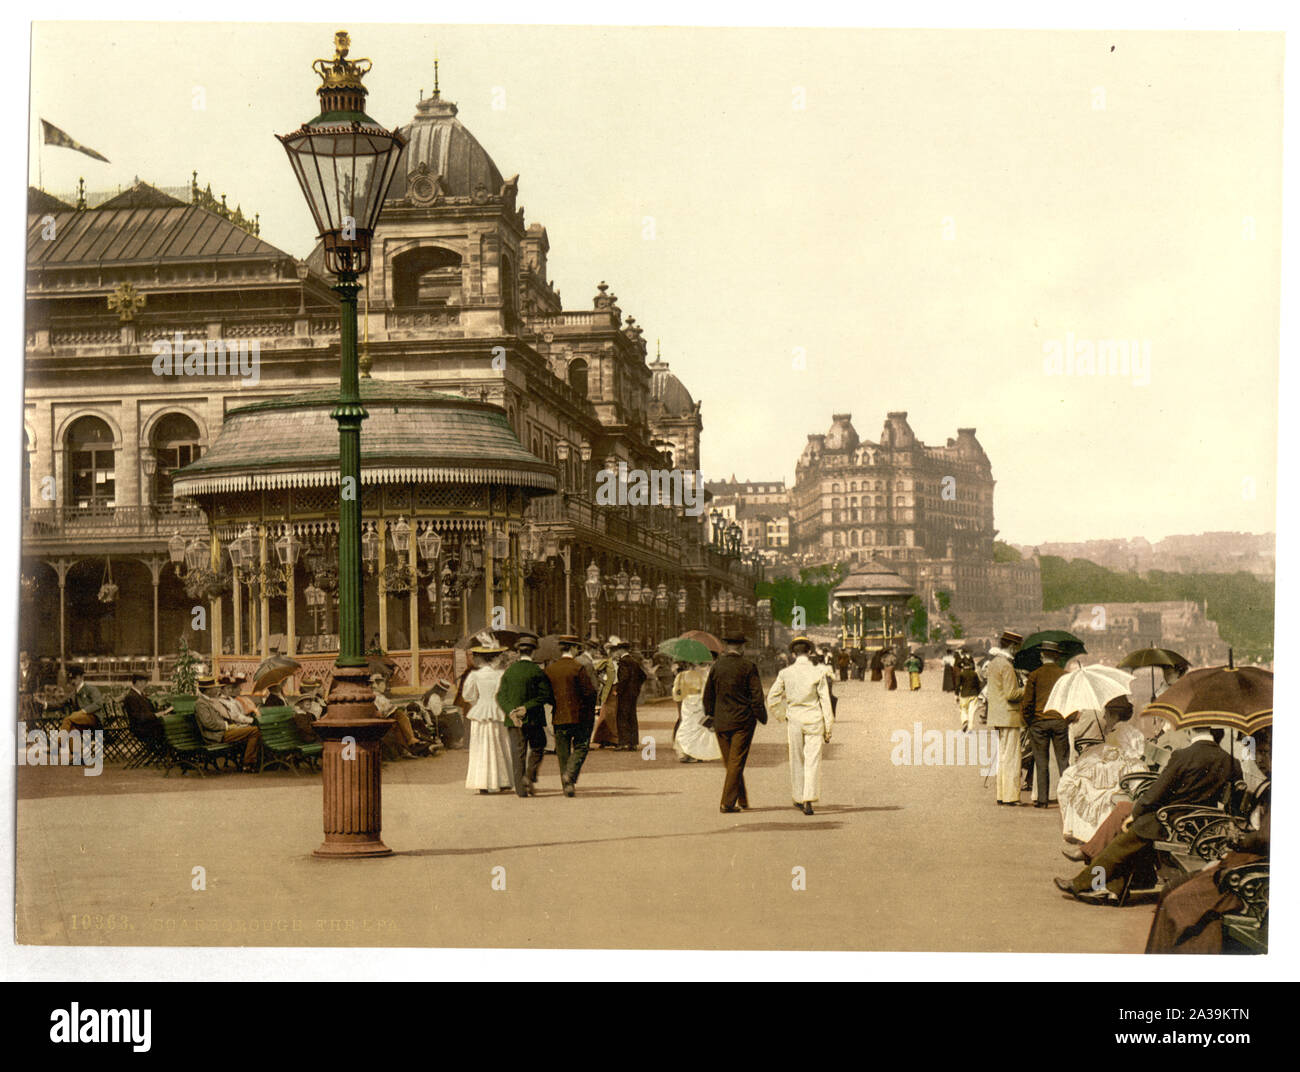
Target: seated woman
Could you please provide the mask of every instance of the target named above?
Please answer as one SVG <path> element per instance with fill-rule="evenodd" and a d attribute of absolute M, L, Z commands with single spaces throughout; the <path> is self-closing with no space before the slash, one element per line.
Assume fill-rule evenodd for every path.
<path fill-rule="evenodd" d="M 1091 839 L 1113 806 L 1112 798 L 1118 789 L 1120 778 L 1127 774 L 1146 770 L 1145 753 L 1146 737 L 1131 720 L 1132 708 L 1125 704 L 1122 709 L 1109 708 L 1104 712 L 1081 712 L 1076 724 L 1084 727 L 1081 734 L 1101 736 L 1102 742 L 1086 748 L 1061 775 L 1058 791 L 1064 840 L 1074 845 Z"/>
<path fill-rule="evenodd" d="M 1229 853 L 1220 860 L 1177 884 L 1166 888 L 1159 899 L 1146 946 L 1145 953 L 1185 953 L 1216 954 L 1224 952 L 1222 919 L 1225 914 L 1241 911 L 1244 905 L 1235 893 L 1219 891 L 1216 879 L 1222 871 L 1244 864 L 1268 860 L 1271 833 L 1269 782 L 1265 782 L 1256 798 L 1250 824 L 1252 829 L 1229 840 Z M 1266 777 L 1271 777 L 1271 727 L 1256 734 L 1255 762 Z"/>
<path fill-rule="evenodd" d="M 685 666 L 677 675 L 672 685 L 672 695 L 679 707 L 679 721 L 674 733 L 673 747 L 681 762 L 700 762 L 722 758 L 715 733 L 704 727 L 705 714 L 702 699 L 702 695 L 709 669 L 708 665 Z"/>

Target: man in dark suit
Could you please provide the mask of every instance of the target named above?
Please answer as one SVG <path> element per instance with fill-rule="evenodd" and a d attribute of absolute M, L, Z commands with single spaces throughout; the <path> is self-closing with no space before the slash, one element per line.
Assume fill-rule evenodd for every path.
<path fill-rule="evenodd" d="M 715 731 L 726 769 L 720 812 L 727 813 L 749 808 L 743 773 L 757 723 L 767 721 L 764 692 L 756 664 L 742 654 L 746 639 L 741 633 L 722 638 L 726 649 L 716 660 L 707 678 L 702 697 L 707 726 Z"/>
<path fill-rule="evenodd" d="M 523 633 L 514 645 L 519 658 L 507 668 L 501 679 L 496 698 L 497 704 L 505 713 L 512 758 L 514 788 L 519 798 L 535 795 L 534 787 L 546 747 L 545 720 L 545 706 L 555 702 L 548 675 L 531 658 L 539 643 L 535 634 Z"/>
<path fill-rule="evenodd" d="M 1048 641 L 1040 646 L 1041 665 L 1030 673 L 1025 682 L 1021 706 L 1022 717 L 1026 726 L 1032 748 L 1034 768 L 1037 776 L 1036 808 L 1044 809 L 1049 806 L 1049 788 L 1050 778 L 1049 745 L 1054 749 L 1059 777 L 1069 765 L 1068 719 L 1059 712 L 1047 709 L 1048 699 L 1053 687 L 1066 672 L 1058 663 L 1061 651 L 1056 643 Z"/>
<path fill-rule="evenodd" d="M 1193 729 L 1189 745 L 1173 753 L 1164 769 L 1135 802 L 1131 815 L 1118 835 L 1073 880 L 1057 877 L 1054 881 L 1057 888 L 1089 903 L 1105 903 L 1118 897 L 1142 855 L 1151 852 L 1151 843 L 1161 838 L 1161 829 L 1156 813 L 1160 808 L 1175 804 L 1215 805 L 1223 797 L 1225 790 L 1242 776 L 1241 765 L 1219 746 L 1225 731 L 1217 729 Z M 1106 882 L 1106 890 L 1093 890 L 1094 873 Z"/>
<path fill-rule="evenodd" d="M 595 719 L 598 694 L 594 679 L 586 664 L 578 658 L 582 650 L 582 639 L 573 635 L 559 636 L 560 657 L 552 661 L 544 670 L 554 693 L 552 721 L 563 790 L 566 796 L 574 797 L 576 789 L 576 782 L 588 752 Z"/>
<path fill-rule="evenodd" d="M 132 673 L 130 686 L 122 696 L 121 703 L 128 720 L 131 732 L 151 749 L 155 749 L 160 745 L 163 735 L 161 715 L 170 712 L 171 708 L 166 708 L 162 711 L 156 711 L 151 701 L 144 695 L 143 690 L 149 678 L 148 673 L 137 671 Z"/>
<path fill-rule="evenodd" d="M 624 650 L 617 664 L 616 693 L 616 720 L 618 739 L 617 751 L 636 751 L 639 747 L 639 726 L 637 708 L 640 693 L 647 676 L 641 662 L 628 648 Z"/>

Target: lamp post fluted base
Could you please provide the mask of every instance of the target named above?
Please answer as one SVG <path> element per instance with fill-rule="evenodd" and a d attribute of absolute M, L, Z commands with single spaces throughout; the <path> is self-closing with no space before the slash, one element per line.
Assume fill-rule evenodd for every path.
<path fill-rule="evenodd" d="M 312 854 L 324 858 L 362 858 L 392 855 L 392 851 L 381 839 L 381 805 L 380 740 L 392 729 L 392 721 L 375 717 L 374 696 L 369 684 L 367 667 L 336 667 L 324 717 L 313 724 L 324 743 L 322 757 L 324 841 Z"/>

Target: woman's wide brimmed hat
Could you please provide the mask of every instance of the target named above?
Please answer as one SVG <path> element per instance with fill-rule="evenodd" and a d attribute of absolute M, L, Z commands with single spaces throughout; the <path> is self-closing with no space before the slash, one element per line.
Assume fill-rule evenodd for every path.
<path fill-rule="evenodd" d="M 483 656 L 496 656 L 504 653 L 507 649 L 497 645 L 480 645 L 470 648 L 472 654 Z"/>

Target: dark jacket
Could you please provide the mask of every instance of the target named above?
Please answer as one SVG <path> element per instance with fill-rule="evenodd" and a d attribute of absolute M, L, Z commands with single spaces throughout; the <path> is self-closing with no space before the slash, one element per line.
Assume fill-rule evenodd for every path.
<path fill-rule="evenodd" d="M 1045 709 L 1053 687 L 1066 671 L 1060 666 L 1054 663 L 1045 663 L 1031 672 L 1026 679 L 1021 705 L 1022 718 L 1027 726 L 1037 719 L 1045 717 L 1058 718 L 1063 717 L 1059 711 L 1047 716 Z"/>
<path fill-rule="evenodd" d="M 702 701 L 706 717 L 713 720 L 713 729 L 718 732 L 728 732 L 753 726 L 755 722 L 766 723 L 767 719 L 763 688 L 757 667 L 753 661 L 743 655 L 725 652 L 716 659 L 708 676 L 703 693 Z"/>
<path fill-rule="evenodd" d="M 506 713 L 506 725 L 514 727 L 515 723 L 509 713 L 517 707 L 525 707 L 525 713 L 522 719 L 523 724 L 545 725 L 545 705 L 554 703 L 554 695 L 547 673 L 538 665 L 529 659 L 520 658 L 510 665 L 503 674 L 496 698 L 497 705 Z"/>
<path fill-rule="evenodd" d="M 617 663 L 616 694 L 617 710 L 625 716 L 635 713 L 641 690 L 646 679 L 644 668 L 638 659 L 629 654 L 622 657 Z"/>
<path fill-rule="evenodd" d="M 1201 740 L 1175 751 L 1157 778 L 1140 796 L 1133 806 L 1133 832 L 1145 839 L 1154 841 L 1161 837 L 1161 829 L 1155 813 L 1159 808 L 1173 804 L 1201 804 L 1212 806 L 1220 800 L 1229 785 L 1241 778 L 1242 772 L 1239 762 L 1212 741 Z"/>
<path fill-rule="evenodd" d="M 144 738 L 158 736 L 162 731 L 162 724 L 151 701 L 133 688 L 129 688 L 122 696 L 121 703 L 127 717 L 131 730 L 138 736 Z"/>
<path fill-rule="evenodd" d="M 592 675 L 584 663 L 572 657 L 561 657 L 550 662 L 545 670 L 554 694 L 554 704 L 552 722 L 554 726 L 571 725 L 594 721 L 597 702 L 597 691 Z"/>

